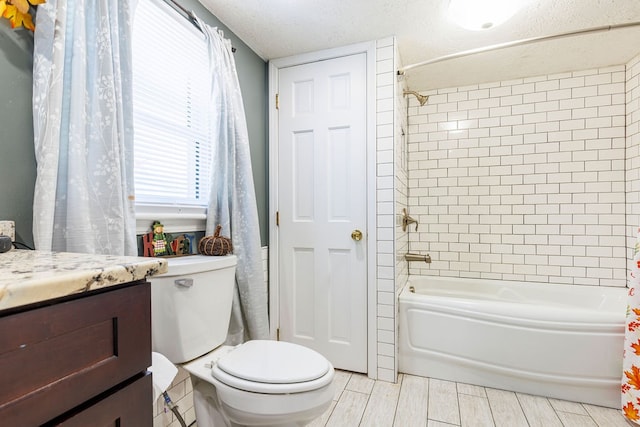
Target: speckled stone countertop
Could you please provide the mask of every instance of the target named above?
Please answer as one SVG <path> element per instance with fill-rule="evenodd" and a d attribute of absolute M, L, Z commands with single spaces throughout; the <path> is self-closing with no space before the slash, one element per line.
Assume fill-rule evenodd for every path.
<path fill-rule="evenodd" d="M 0 310 L 17 307 L 24 305 L 103 288 L 142 279 L 167 272 L 168 264 L 166 259 L 85 254 L 73 253 L 14 250 L 0 254 Z"/>

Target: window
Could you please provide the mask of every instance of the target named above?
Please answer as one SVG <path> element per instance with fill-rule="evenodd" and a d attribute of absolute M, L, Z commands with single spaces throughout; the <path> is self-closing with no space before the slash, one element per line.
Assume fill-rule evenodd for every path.
<path fill-rule="evenodd" d="M 138 219 L 162 219 L 187 213 L 193 218 L 204 217 L 209 196 L 209 186 L 212 158 L 212 109 L 210 105 L 210 78 L 207 45 L 203 34 L 186 19 L 161 0 L 139 0 L 135 14 L 133 37 L 133 90 L 135 181 Z"/>

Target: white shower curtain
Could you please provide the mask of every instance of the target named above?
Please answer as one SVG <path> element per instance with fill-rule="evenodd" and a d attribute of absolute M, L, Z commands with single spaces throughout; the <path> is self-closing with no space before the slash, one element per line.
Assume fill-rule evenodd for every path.
<path fill-rule="evenodd" d="M 222 226 L 222 234 L 231 237 L 238 262 L 236 273 L 236 291 L 227 341 L 228 344 L 237 344 L 250 339 L 265 339 L 269 337 L 267 301 L 267 291 L 263 277 L 259 224 L 251 164 L 248 135 L 243 102 L 230 42 L 215 29 L 198 19 L 198 23 L 207 37 L 208 42 L 212 82 L 212 95 L 216 111 L 213 119 L 217 124 L 214 128 L 217 132 L 213 135 L 215 143 L 210 200 L 208 210 L 206 232 L 210 236 L 218 223 Z"/>
<path fill-rule="evenodd" d="M 36 249 L 121 255 L 136 255 L 134 190 L 133 183 L 133 146 L 131 78 L 131 18 L 135 0 L 50 0 L 38 7 L 34 40 L 33 92 L 34 138 L 37 172 L 34 200 L 33 234 Z"/>

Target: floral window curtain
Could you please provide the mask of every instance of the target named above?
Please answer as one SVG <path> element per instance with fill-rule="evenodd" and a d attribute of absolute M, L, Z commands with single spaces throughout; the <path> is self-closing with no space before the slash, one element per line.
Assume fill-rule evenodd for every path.
<path fill-rule="evenodd" d="M 640 425 L 640 228 L 638 228 L 638 235 L 635 246 L 633 260 L 630 277 L 625 335 L 621 402 L 623 412 L 627 419 L 634 422 L 635 424 Z"/>
<path fill-rule="evenodd" d="M 47 250 L 124 255 L 137 255 L 135 235 L 135 204 L 133 182 L 133 130 L 131 72 L 131 18 L 135 0 L 49 0 L 38 8 L 34 38 L 33 99 L 35 152 L 37 164 L 37 175 L 34 196 L 34 241 L 37 249 Z"/>
<path fill-rule="evenodd" d="M 216 142 L 206 229 L 209 236 L 218 224 L 222 225 L 222 229 L 230 232 L 238 262 L 236 270 L 236 285 L 229 329 L 226 343 L 233 345 L 241 343 L 248 339 L 265 339 L 269 338 L 268 303 L 267 290 L 264 282 L 258 216 L 244 107 L 230 41 L 225 39 L 223 34 L 202 21 L 197 20 L 208 41 L 211 74 L 213 79 L 211 95 L 217 110 L 212 120 L 217 122 L 215 136 Z"/>

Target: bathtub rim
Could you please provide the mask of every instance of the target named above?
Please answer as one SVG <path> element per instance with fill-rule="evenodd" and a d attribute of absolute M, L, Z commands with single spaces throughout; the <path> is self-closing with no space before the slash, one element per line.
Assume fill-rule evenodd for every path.
<path fill-rule="evenodd" d="M 526 282 L 504 281 L 489 279 L 474 279 L 433 276 L 409 276 L 409 279 L 398 295 L 398 304 L 416 304 L 426 309 L 454 315 L 467 315 L 479 320 L 494 321 L 505 321 L 523 326 L 550 328 L 562 326 L 577 331 L 584 329 L 591 331 L 595 329 L 600 333 L 615 332 L 624 326 L 627 307 L 626 302 L 627 288 L 617 287 L 584 287 L 580 285 L 553 284 L 538 282 Z M 415 293 L 409 291 L 409 287 L 417 285 L 416 280 L 435 279 L 446 283 L 458 280 L 472 281 L 499 282 L 499 286 L 514 287 L 524 286 L 528 288 L 550 286 L 563 288 L 556 288 L 568 293 L 583 292 L 594 294 L 605 292 L 606 307 L 582 307 L 574 305 L 544 305 L 512 301 L 466 298 L 462 296 L 434 295 L 419 292 L 419 286 Z"/>

